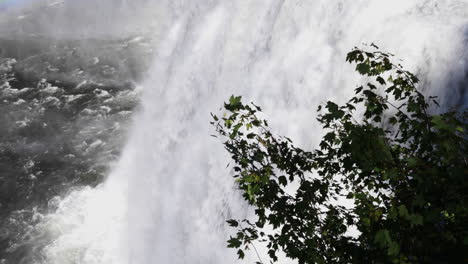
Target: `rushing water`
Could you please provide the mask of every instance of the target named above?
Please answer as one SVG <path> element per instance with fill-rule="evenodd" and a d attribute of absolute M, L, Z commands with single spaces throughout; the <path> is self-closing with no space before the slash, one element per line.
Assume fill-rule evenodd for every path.
<path fill-rule="evenodd" d="M 346 53 L 363 42 L 373 43 L 405 60 L 401 63 L 421 76 L 427 93 L 439 95 L 445 106 L 467 103 L 468 43 L 468 0 L 435 0 L 353 1 L 323 0 L 187 1 L 176 1 L 154 1 L 150 7 L 158 10 L 151 18 L 157 35 L 155 59 L 143 88 L 141 111 L 135 116 L 131 134 L 118 164 L 102 185 L 72 191 L 65 199 L 51 201 L 52 214 L 44 215 L 28 242 L 32 244 L 30 254 L 36 263 L 67 264 L 82 264 L 219 263 L 235 263 L 235 251 L 226 249 L 224 242 L 232 231 L 225 227 L 224 220 L 231 216 L 241 217 L 249 214 L 249 210 L 239 197 L 226 166 L 230 160 L 219 141 L 211 137 L 210 112 L 216 112 L 230 94 L 237 94 L 262 105 L 276 132 L 287 135 L 303 147 L 310 148 L 316 144 L 321 133 L 315 121 L 315 108 L 327 99 L 342 102 L 351 95 L 360 78 L 344 60 Z"/>

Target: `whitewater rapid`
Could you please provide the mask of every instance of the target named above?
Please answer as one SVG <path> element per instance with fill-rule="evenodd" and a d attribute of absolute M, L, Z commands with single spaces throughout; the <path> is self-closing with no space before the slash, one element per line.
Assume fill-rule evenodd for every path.
<path fill-rule="evenodd" d="M 349 1 L 327 0 L 304 1 L 266 0 L 246 1 L 200 0 L 196 1 L 157 1 L 153 7 L 161 10 L 154 19 L 158 25 L 156 55 L 143 89 L 141 109 L 134 119 L 130 136 L 119 162 L 104 183 L 95 188 L 89 187 L 73 191 L 66 197 L 53 203 L 54 212 L 46 216 L 36 228 L 41 235 L 34 241 L 35 263 L 62 264 L 124 264 L 235 263 L 235 250 L 226 249 L 225 241 L 234 230 L 227 228 L 224 221 L 230 217 L 242 218 L 250 213 L 240 197 L 229 174 L 229 157 L 218 140 L 211 137 L 210 112 L 217 112 L 222 104 L 231 94 L 242 95 L 246 101 L 253 101 L 262 106 L 275 132 L 290 137 L 301 147 L 312 148 L 318 141 L 321 133 L 315 120 L 315 108 L 327 99 L 342 102 L 348 98 L 361 79 L 345 61 L 345 56 L 354 46 L 374 42 L 383 50 L 395 53 L 405 67 L 419 74 L 426 86 L 425 92 L 439 96 L 445 105 L 455 102 L 466 103 L 468 16 L 468 0 L 439 0 Z"/>

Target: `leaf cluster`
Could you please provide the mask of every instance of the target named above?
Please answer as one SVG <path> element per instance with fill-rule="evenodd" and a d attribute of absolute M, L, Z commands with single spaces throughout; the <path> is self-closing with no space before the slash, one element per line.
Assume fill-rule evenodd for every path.
<path fill-rule="evenodd" d="M 438 104 L 435 97 L 425 97 L 418 89 L 418 77 L 393 62 L 393 55 L 381 51 L 372 43 L 372 51 L 355 48 L 347 56 L 346 60 L 356 65 L 356 71 L 368 80 L 366 84 L 356 88 L 354 96 L 344 105 L 328 102 L 319 107 L 317 119 L 326 131 L 317 149 L 309 151 L 296 147 L 289 138 L 272 134 L 266 120 L 261 117 L 261 108 L 253 104 L 244 104 L 239 96 L 233 96 L 223 105 L 226 112 L 223 117 L 213 116 L 213 125 L 234 162 L 234 177 L 244 197 L 255 209 L 255 220 L 228 220 L 229 225 L 240 229 L 228 242 L 229 247 L 238 248 L 239 259 L 244 257 L 244 250 L 254 248 L 254 242 L 265 244 L 271 263 L 276 262 L 280 251 L 301 264 L 306 263 L 461 263 L 467 260 L 468 240 L 468 176 L 467 145 L 468 115 L 466 111 L 453 111 L 441 114 L 429 114 L 429 107 Z M 344 198 L 352 201 L 353 206 L 342 206 Z M 362 117 L 355 119 L 358 109 L 362 110 Z M 264 231 L 267 224 L 273 231 Z"/>

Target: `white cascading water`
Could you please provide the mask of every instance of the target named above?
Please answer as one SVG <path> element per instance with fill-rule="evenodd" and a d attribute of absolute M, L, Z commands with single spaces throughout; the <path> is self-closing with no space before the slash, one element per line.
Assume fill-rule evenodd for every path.
<path fill-rule="evenodd" d="M 351 95 L 360 78 L 344 60 L 347 52 L 364 42 L 373 42 L 402 59 L 405 67 L 421 75 L 427 87 L 426 93 L 440 95 L 445 103 L 449 100 L 466 95 L 456 84 L 465 77 L 467 66 L 468 1 L 448 0 L 340 1 L 336 0 L 292 1 L 279 0 L 197 1 L 163 1 L 155 5 L 162 10 L 154 19 L 161 27 L 156 56 L 147 81 L 143 83 L 142 108 L 135 118 L 133 129 L 120 161 L 105 183 L 95 188 L 76 190 L 61 201 L 56 201 L 57 211 L 45 217 L 39 228 L 50 243 L 41 248 L 37 263 L 62 264 L 124 264 L 235 263 L 235 250 L 226 249 L 225 241 L 233 230 L 226 228 L 224 221 L 231 216 L 238 218 L 248 215 L 249 211 L 240 198 L 226 167 L 229 157 L 218 140 L 211 137 L 210 112 L 216 112 L 231 94 L 241 95 L 247 100 L 262 105 L 276 133 L 290 136 L 300 147 L 311 148 L 318 142 L 321 133 L 315 120 L 317 105 L 327 100 L 342 102 Z"/>

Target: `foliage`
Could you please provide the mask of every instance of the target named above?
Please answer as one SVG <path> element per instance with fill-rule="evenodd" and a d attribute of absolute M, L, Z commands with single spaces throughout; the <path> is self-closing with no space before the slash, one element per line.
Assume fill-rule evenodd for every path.
<path fill-rule="evenodd" d="M 238 232 L 228 242 L 228 247 L 237 248 L 240 259 L 244 257 L 244 250 L 255 248 L 253 243 L 265 243 L 271 263 L 276 262 L 280 251 L 301 263 L 462 263 L 468 259 L 468 197 L 467 112 L 454 111 L 441 114 L 429 114 L 430 104 L 437 104 L 434 97 L 425 97 L 418 89 L 418 78 L 392 61 L 392 55 L 380 51 L 374 44 L 371 52 L 356 48 L 347 55 L 346 61 L 356 64 L 356 70 L 368 80 L 367 84 L 355 89 L 355 95 L 342 107 L 330 101 L 319 107 L 318 120 L 326 131 L 317 150 L 309 151 L 296 147 L 288 137 L 273 135 L 266 120 L 259 115 L 262 109 L 254 104 L 244 104 L 240 97 L 232 96 L 224 106 L 226 113 L 223 117 L 213 116 L 213 124 L 234 161 L 234 177 L 244 197 L 255 209 L 255 220 L 228 220 L 229 225 L 238 228 Z M 344 198 L 352 200 L 353 206 L 342 206 Z M 353 118 L 361 111 L 363 118 Z"/>

